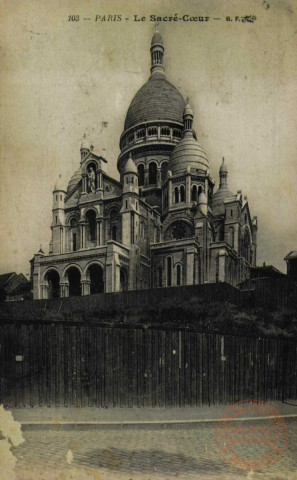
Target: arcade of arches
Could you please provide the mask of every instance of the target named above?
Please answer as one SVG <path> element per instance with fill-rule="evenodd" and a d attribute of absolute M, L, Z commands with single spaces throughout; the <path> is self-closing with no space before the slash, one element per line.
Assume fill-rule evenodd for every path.
<path fill-rule="evenodd" d="M 95 263 L 89 266 L 86 272 L 85 280 L 83 279 L 80 270 L 77 266 L 71 266 L 66 270 L 64 281 L 60 280 L 60 275 L 56 270 L 52 269 L 47 272 L 44 278 L 44 284 L 42 285 L 43 291 L 42 298 L 54 299 L 55 298 L 76 296 L 94 294 L 104 293 L 104 272 L 102 267 Z M 125 275 L 122 279 L 122 272 L 121 275 L 121 280 L 122 290 L 126 290 L 127 278 Z"/>

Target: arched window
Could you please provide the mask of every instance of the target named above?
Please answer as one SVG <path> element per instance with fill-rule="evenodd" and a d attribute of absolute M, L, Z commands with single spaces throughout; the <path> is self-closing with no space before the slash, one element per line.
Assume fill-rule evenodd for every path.
<path fill-rule="evenodd" d="M 87 274 L 87 278 L 90 282 L 90 294 L 94 294 L 103 293 L 104 291 L 103 269 L 99 265 L 95 264 L 92 264 L 88 269 Z"/>
<path fill-rule="evenodd" d="M 149 183 L 150 185 L 158 183 L 157 182 L 157 166 L 155 162 L 151 162 L 149 165 Z"/>
<path fill-rule="evenodd" d="M 111 239 L 120 243 L 121 241 L 121 217 L 117 208 L 112 208 L 109 215 L 110 217 L 110 228 L 109 232 L 110 236 Z"/>
<path fill-rule="evenodd" d="M 181 266 L 179 263 L 176 268 L 176 285 L 179 286 L 181 285 L 182 281 L 181 275 L 182 273 Z"/>
<path fill-rule="evenodd" d="M 164 136 L 169 136 L 170 134 L 170 129 L 167 127 L 162 127 L 161 130 L 161 135 Z"/>
<path fill-rule="evenodd" d="M 161 166 L 161 174 L 162 182 L 164 182 L 165 181 L 167 176 L 167 172 L 168 162 L 163 162 Z"/>
<path fill-rule="evenodd" d="M 121 268 L 120 271 L 120 291 L 127 291 L 128 289 L 127 273 L 125 269 Z"/>
<path fill-rule="evenodd" d="M 183 202 L 185 201 L 185 189 L 183 185 L 180 187 L 180 201 Z"/>
<path fill-rule="evenodd" d="M 244 235 L 242 243 L 242 255 L 250 264 L 251 258 L 251 247 L 250 236 L 248 228 L 246 226 L 244 233 Z"/>
<path fill-rule="evenodd" d="M 143 129 L 141 129 L 137 131 L 137 139 L 144 138 L 145 136 L 145 130 Z"/>
<path fill-rule="evenodd" d="M 70 236 L 71 248 L 70 246 L 71 251 L 76 251 L 78 248 L 78 222 L 76 218 L 72 218 L 70 222 L 70 228 L 71 232 Z"/>
<path fill-rule="evenodd" d="M 182 134 L 180 130 L 174 129 L 173 132 L 173 136 L 176 138 L 181 138 Z"/>
<path fill-rule="evenodd" d="M 139 186 L 143 186 L 144 184 L 144 166 L 143 164 L 139 164 L 138 167 L 139 182 Z"/>
<path fill-rule="evenodd" d="M 148 130 L 148 135 L 151 136 L 156 136 L 157 134 L 157 128 L 155 127 L 149 127 Z"/>
<path fill-rule="evenodd" d="M 67 270 L 67 274 L 66 277 L 69 283 L 69 296 L 77 296 L 81 295 L 81 275 L 79 269 L 75 267 L 71 267 Z"/>
<path fill-rule="evenodd" d="M 92 210 L 91 210 L 87 212 L 86 217 L 88 223 L 87 227 L 88 235 L 88 240 L 93 243 L 94 242 L 96 241 L 96 213 Z"/>
<path fill-rule="evenodd" d="M 47 281 L 48 285 L 48 298 L 59 298 L 60 296 L 60 278 L 58 272 L 54 270 L 50 270 L 45 276 L 45 280 Z"/>
<path fill-rule="evenodd" d="M 179 199 L 179 196 L 178 187 L 175 187 L 174 190 L 174 199 L 175 203 L 178 203 Z"/>
<path fill-rule="evenodd" d="M 198 200 L 197 187 L 198 186 L 194 185 L 192 186 L 191 199 L 191 200 L 196 202 Z"/>
<path fill-rule="evenodd" d="M 167 265 L 166 264 L 167 274 L 167 285 L 169 288 L 172 284 L 172 261 L 171 257 L 167 257 L 166 261 Z"/>

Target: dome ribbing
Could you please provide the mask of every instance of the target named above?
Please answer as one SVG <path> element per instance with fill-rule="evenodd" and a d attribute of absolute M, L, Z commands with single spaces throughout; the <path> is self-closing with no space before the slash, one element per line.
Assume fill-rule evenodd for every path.
<path fill-rule="evenodd" d="M 148 82 L 138 91 L 131 103 L 126 116 L 124 129 L 126 130 L 138 124 L 160 120 L 177 122 L 181 124 L 183 123 L 183 113 L 185 102 L 179 91 L 169 82 L 167 80 L 165 76 L 160 74 L 155 74 L 150 77 Z"/>

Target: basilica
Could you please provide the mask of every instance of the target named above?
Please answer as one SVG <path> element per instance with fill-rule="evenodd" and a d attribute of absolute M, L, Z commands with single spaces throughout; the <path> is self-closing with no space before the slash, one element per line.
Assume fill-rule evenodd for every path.
<path fill-rule="evenodd" d="M 108 173 L 107 160 L 95 152 L 93 147 L 84 140 L 80 149 L 80 164 L 70 180 L 66 189 L 60 176 L 54 187 L 50 245 L 48 256 L 41 250 L 32 258 L 33 291 L 35 300 L 80 295 L 220 282 L 226 282 L 235 286 L 249 277 L 250 268 L 256 265 L 257 233 L 257 217 L 251 217 L 248 202 L 239 189 L 236 194 L 228 189 L 228 167 L 223 158 L 219 173 L 220 180 L 217 189 L 211 177 L 209 161 L 197 138 L 193 125 L 194 115 L 188 99 L 184 99 L 178 90 L 167 80 L 164 68 L 164 44 L 159 32 L 154 33 L 151 44 L 151 73 L 148 80 L 133 98 L 127 112 L 123 132 L 120 138 L 120 153 L 117 163 L 120 180 L 113 179 Z"/>

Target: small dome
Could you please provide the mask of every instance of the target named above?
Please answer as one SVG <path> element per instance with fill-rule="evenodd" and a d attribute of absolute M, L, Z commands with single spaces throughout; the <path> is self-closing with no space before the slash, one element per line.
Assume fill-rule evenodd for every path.
<path fill-rule="evenodd" d="M 168 167 L 172 172 L 173 175 L 180 174 L 184 173 L 190 170 L 193 173 L 199 171 L 207 172 L 209 167 L 209 163 L 206 155 L 202 148 L 199 144 L 195 139 L 192 131 L 186 131 L 183 138 L 176 146 L 171 154 Z"/>
<path fill-rule="evenodd" d="M 123 171 L 123 174 L 128 173 L 133 173 L 137 174 L 138 172 L 137 168 L 131 156 L 131 154 L 125 164 Z"/>
<path fill-rule="evenodd" d="M 194 116 L 193 112 L 190 105 L 189 100 L 187 99 L 183 114 L 185 117 L 185 115 L 189 115 Z"/>
<path fill-rule="evenodd" d="M 81 144 L 81 150 L 83 149 L 90 150 L 90 146 L 89 145 L 86 141 L 87 140 L 83 140 Z"/>
<path fill-rule="evenodd" d="M 229 190 L 227 185 L 223 185 L 225 186 L 219 188 L 213 196 L 213 213 L 216 215 L 224 214 L 225 210 L 224 203 L 225 200 L 230 198 L 234 196 L 234 194 Z"/>
<path fill-rule="evenodd" d="M 68 192 L 72 191 L 77 184 L 78 184 L 81 179 L 82 172 L 80 167 L 72 176 L 67 188 L 67 192 Z"/>
<path fill-rule="evenodd" d="M 162 45 L 163 47 L 163 40 L 161 35 L 157 30 L 152 37 L 151 46 L 158 45 Z"/>
<path fill-rule="evenodd" d="M 65 185 L 63 179 L 62 181 L 62 176 L 60 173 L 59 175 L 56 182 L 54 187 L 54 191 L 66 191 Z"/>
<path fill-rule="evenodd" d="M 221 166 L 219 172 L 220 174 L 227 173 L 228 173 L 227 164 L 226 166 L 225 159 L 223 158 Z"/>

